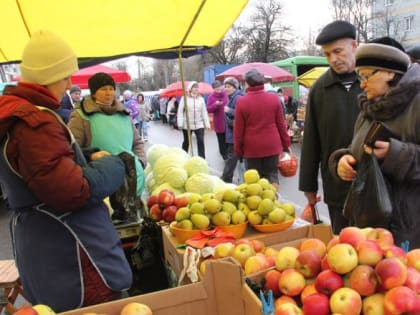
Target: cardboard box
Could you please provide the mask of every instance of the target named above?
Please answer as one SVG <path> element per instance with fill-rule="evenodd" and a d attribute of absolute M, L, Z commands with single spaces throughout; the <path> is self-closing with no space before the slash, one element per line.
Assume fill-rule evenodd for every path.
<path fill-rule="evenodd" d="M 315 233 L 321 237 L 315 236 L 314 237 L 322 238 L 322 233 L 314 232 L 310 229 L 311 225 L 307 222 L 299 218 L 298 218 L 290 228 L 282 231 L 270 233 L 262 233 L 257 231 L 250 226 L 248 226 L 243 238 L 252 239 L 258 239 L 264 242 L 265 246 L 269 246 L 277 244 L 307 237 L 311 233 Z M 185 250 L 177 248 L 180 244 L 171 233 L 168 226 L 162 227 L 163 241 L 164 255 L 166 262 L 174 272 L 178 278 L 183 268 L 183 257 Z M 188 279 L 185 279 L 181 284 L 189 283 Z"/>
<path fill-rule="evenodd" d="M 60 313 L 60 315 L 81 315 L 85 313 L 93 313 L 111 315 L 119 315 L 122 308 L 127 304 L 131 302 L 137 302 L 147 304 L 152 310 L 154 315 L 255 315 L 262 314 L 262 306 L 261 302 L 245 283 L 241 267 L 231 259 L 219 259 L 209 263 L 206 269 L 206 274 L 202 282 L 197 283 L 128 298 L 120 300 L 96 305 Z"/>

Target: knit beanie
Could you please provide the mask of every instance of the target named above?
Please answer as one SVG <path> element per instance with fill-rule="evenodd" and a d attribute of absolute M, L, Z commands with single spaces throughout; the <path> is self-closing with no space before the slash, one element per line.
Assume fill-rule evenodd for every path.
<path fill-rule="evenodd" d="M 78 71 L 78 66 L 76 54 L 70 46 L 62 39 L 50 31 L 42 30 L 33 33 L 29 41 L 24 48 L 20 65 L 21 77 L 21 81 L 43 85 L 47 85 L 71 76 L 74 73 Z"/>
<path fill-rule="evenodd" d="M 191 81 L 188 85 L 188 91 L 191 91 L 194 86 L 197 86 L 198 88 L 198 82 L 194 81 Z"/>
<path fill-rule="evenodd" d="M 81 92 L 81 88 L 77 85 L 73 85 L 70 90 L 69 93 L 71 94 L 75 92 Z"/>
<path fill-rule="evenodd" d="M 114 79 L 109 75 L 103 72 L 99 72 L 89 78 L 88 83 L 88 85 L 91 95 L 95 94 L 97 90 L 104 86 L 110 85 L 111 87 L 112 85 L 115 90 L 116 86 Z"/>
<path fill-rule="evenodd" d="M 212 84 L 212 88 L 214 89 L 219 87 L 223 85 L 222 84 L 219 80 L 215 80 Z"/>
<path fill-rule="evenodd" d="M 410 60 L 407 54 L 399 49 L 395 47 L 384 44 L 376 43 L 369 43 L 365 44 L 362 44 L 357 48 L 356 53 L 356 68 L 361 67 L 371 67 L 379 69 L 386 70 L 402 74 L 406 72 L 409 64 Z"/>
<path fill-rule="evenodd" d="M 224 80 L 224 85 L 228 84 L 232 86 L 236 89 L 240 88 L 239 87 L 239 83 L 237 79 L 233 77 L 229 77 Z"/>
<path fill-rule="evenodd" d="M 245 73 L 244 78 L 245 82 L 251 87 L 264 84 L 264 75 L 259 72 L 259 71 L 255 69 L 252 69 Z"/>

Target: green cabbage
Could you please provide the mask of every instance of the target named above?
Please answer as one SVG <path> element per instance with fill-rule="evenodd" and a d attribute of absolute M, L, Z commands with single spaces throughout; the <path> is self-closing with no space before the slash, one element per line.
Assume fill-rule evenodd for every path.
<path fill-rule="evenodd" d="M 188 175 L 185 169 L 181 168 L 173 167 L 168 167 L 164 172 L 164 173 L 160 175 L 160 177 L 163 183 L 164 182 L 169 183 L 172 187 L 177 188 L 184 188 L 184 186 L 188 178 Z"/>
<path fill-rule="evenodd" d="M 188 178 L 185 185 L 185 190 L 188 192 L 192 192 L 197 193 L 202 195 L 206 193 L 212 193 L 213 191 L 213 185 L 214 187 L 213 179 L 211 175 L 201 173 L 197 173 Z"/>
<path fill-rule="evenodd" d="M 156 181 L 159 185 L 165 183 L 168 179 L 170 175 L 169 173 L 171 169 L 175 168 L 179 168 L 183 169 L 183 166 L 187 160 L 187 157 L 181 154 L 177 153 L 170 153 L 172 154 L 167 154 L 159 158 L 155 163 L 153 167 L 153 173 Z"/>
<path fill-rule="evenodd" d="M 167 145 L 163 144 L 154 144 L 147 150 L 146 155 L 147 160 L 151 165 L 153 167 L 156 161 L 161 157 L 165 155 L 169 147 Z"/>
<path fill-rule="evenodd" d="M 194 156 L 189 159 L 184 165 L 184 167 L 188 173 L 189 178 L 190 177 L 195 174 L 200 173 L 209 174 L 209 167 L 207 161 L 201 157 L 197 156 Z"/>

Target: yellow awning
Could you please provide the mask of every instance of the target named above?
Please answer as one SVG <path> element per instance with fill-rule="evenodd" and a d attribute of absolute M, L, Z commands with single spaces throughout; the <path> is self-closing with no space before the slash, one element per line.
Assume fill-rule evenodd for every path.
<path fill-rule="evenodd" d="M 1 0 L 0 15 L 0 28 L 2 32 L 0 39 L 0 63 L 19 61 L 24 47 L 32 33 L 40 29 L 47 29 L 53 31 L 64 38 L 74 49 L 79 58 L 98 58 L 103 60 L 137 54 L 159 53 L 175 52 L 171 57 L 177 58 L 177 50 L 181 45 L 184 51 L 202 49 L 213 47 L 219 43 L 246 5 L 249 0 L 90 0 Z M 45 49 L 54 49 L 52 46 Z M 164 54 L 159 57 L 168 57 Z"/>
<path fill-rule="evenodd" d="M 308 88 L 312 86 L 318 78 L 328 70 L 328 67 L 315 67 L 304 73 L 297 78 L 298 83 L 302 84 L 303 85 Z"/>

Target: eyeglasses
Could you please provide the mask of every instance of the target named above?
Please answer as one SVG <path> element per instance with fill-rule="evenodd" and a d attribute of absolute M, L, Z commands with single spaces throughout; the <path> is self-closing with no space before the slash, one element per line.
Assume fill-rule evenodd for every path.
<path fill-rule="evenodd" d="M 366 75 L 362 75 L 358 73 L 357 75 L 359 79 L 361 82 L 365 82 L 369 80 L 369 78 L 373 76 L 379 71 L 381 71 L 377 69 L 377 70 L 372 71 L 370 74 Z"/>

